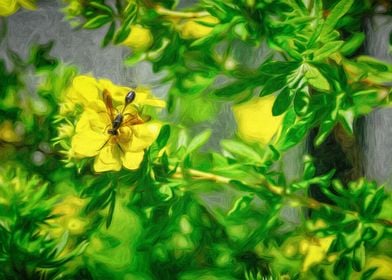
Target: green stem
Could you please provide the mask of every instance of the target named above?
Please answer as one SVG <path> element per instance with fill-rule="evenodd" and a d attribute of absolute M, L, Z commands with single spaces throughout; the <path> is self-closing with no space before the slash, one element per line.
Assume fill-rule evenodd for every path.
<path fill-rule="evenodd" d="M 166 16 L 178 18 L 198 18 L 207 16 L 211 15 L 209 13 L 205 11 L 197 12 L 184 12 L 169 10 L 160 6 L 159 6 L 155 8 L 156 12 L 161 15 Z"/>
<path fill-rule="evenodd" d="M 360 215 L 357 212 L 343 209 L 337 206 L 324 203 L 309 197 L 304 197 L 292 194 L 289 194 L 284 191 L 284 188 L 271 185 L 265 179 L 258 184 L 259 187 L 263 187 L 267 188 L 270 192 L 276 195 L 283 197 L 287 199 L 291 202 L 291 206 L 305 207 L 317 210 L 323 207 L 327 207 L 337 212 L 338 212 L 353 216 L 358 219 Z M 231 178 L 193 169 L 189 169 L 183 170 L 181 168 L 177 168 L 177 171 L 173 174 L 173 178 L 178 179 L 184 179 L 188 176 L 194 180 L 205 180 L 223 184 L 230 184 L 233 180 Z M 392 221 L 383 219 L 376 219 L 375 222 L 392 228 Z M 249 185 L 246 183 L 241 181 L 245 185 Z M 256 191 L 253 188 L 252 191 Z"/>

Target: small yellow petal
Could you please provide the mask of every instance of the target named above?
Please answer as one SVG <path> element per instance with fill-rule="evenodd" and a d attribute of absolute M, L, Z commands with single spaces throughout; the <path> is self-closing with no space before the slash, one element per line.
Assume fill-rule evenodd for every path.
<path fill-rule="evenodd" d="M 123 166 L 127 168 L 128 169 L 134 170 L 138 168 L 143 159 L 144 153 L 144 151 L 139 151 L 141 152 L 127 152 L 123 155 L 122 160 Z"/>
<path fill-rule="evenodd" d="M 109 136 L 102 133 L 97 133 L 91 130 L 85 129 L 87 130 L 81 131 L 76 133 L 72 139 L 71 145 L 72 149 L 78 156 L 82 156 L 89 157 L 97 155 L 100 151 L 101 148 L 107 140 Z"/>
<path fill-rule="evenodd" d="M 146 105 L 157 107 L 161 107 L 162 108 L 166 106 L 166 105 L 165 101 L 157 99 L 155 99 L 151 93 L 148 88 L 143 87 L 139 87 L 137 88 L 136 89 L 136 97 L 134 102 L 135 104 Z"/>
<path fill-rule="evenodd" d="M 111 144 L 109 143 L 103 147 L 96 158 L 94 164 L 94 170 L 97 172 L 111 171 L 111 170 L 115 171 L 119 171 L 121 168 L 121 161 L 120 150 L 116 144 Z"/>
<path fill-rule="evenodd" d="M 14 13 L 18 10 L 17 1 L 15 0 L 0 0 L 0 16 L 8 16 Z"/>
<path fill-rule="evenodd" d="M 162 108 L 166 107 L 166 102 L 162 100 L 156 99 L 146 99 L 143 104 L 145 105 L 157 107 Z"/>
<path fill-rule="evenodd" d="M 36 8 L 36 3 L 35 5 L 34 1 L 28 0 L 18 0 L 18 2 L 23 8 L 31 10 L 35 10 Z"/>
<path fill-rule="evenodd" d="M 72 88 L 70 93 L 69 94 L 71 98 L 74 102 L 75 101 L 84 105 L 86 105 L 93 101 L 100 100 L 102 100 L 102 97 L 100 93 L 100 89 L 97 81 L 92 77 L 84 75 L 80 75 L 80 76 L 75 77 L 73 81 L 73 88 Z"/>
<path fill-rule="evenodd" d="M 133 134 L 134 132 L 133 137 L 131 143 L 130 151 L 139 151 L 143 150 L 149 146 L 154 142 L 158 135 L 161 127 L 161 124 L 157 122 L 149 122 L 142 124 L 133 126 L 132 128 Z"/>
<path fill-rule="evenodd" d="M 82 114 L 77 124 L 76 128 L 76 132 L 81 132 L 87 130 L 92 130 L 93 132 L 100 133 L 105 135 L 106 133 L 106 129 L 111 125 L 110 120 L 108 114 L 104 111 L 99 112 L 99 113 L 93 110 L 87 109 L 82 113 Z"/>
<path fill-rule="evenodd" d="M 99 82 L 99 84 L 102 90 L 105 89 L 109 92 L 114 102 L 122 105 L 124 104 L 124 100 L 126 95 L 131 89 L 130 87 L 118 86 L 113 84 L 110 80 L 104 79 L 100 79 Z"/>

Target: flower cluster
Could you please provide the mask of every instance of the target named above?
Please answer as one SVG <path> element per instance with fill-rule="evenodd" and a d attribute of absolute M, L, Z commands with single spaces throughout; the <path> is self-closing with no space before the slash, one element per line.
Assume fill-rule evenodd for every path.
<path fill-rule="evenodd" d="M 99 80 L 89 76 L 82 75 L 74 78 L 72 85 L 67 91 L 66 100 L 61 109 L 63 114 L 74 110 L 80 105 L 82 109 L 71 142 L 69 154 L 75 158 L 95 157 L 94 169 L 97 173 L 112 170 L 117 171 L 124 167 L 130 169 L 137 169 L 143 159 L 145 149 L 154 142 L 160 130 L 161 124 L 156 121 L 152 121 L 141 113 L 145 106 L 165 107 L 164 101 L 153 98 L 146 89 L 133 89 L 126 87 L 114 85 L 111 81 L 103 79 Z M 130 100 L 129 93 L 132 95 Z"/>

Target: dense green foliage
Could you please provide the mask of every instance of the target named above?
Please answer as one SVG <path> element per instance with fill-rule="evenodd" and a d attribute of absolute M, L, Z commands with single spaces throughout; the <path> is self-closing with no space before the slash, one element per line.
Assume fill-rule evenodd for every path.
<path fill-rule="evenodd" d="M 392 196 L 383 187 L 358 176 L 344 177 L 342 170 L 319 170 L 318 159 L 308 155 L 301 158 L 303 170 L 295 179 L 288 179 L 283 171 L 282 158 L 285 152 L 303 141 L 313 130 L 314 150 L 339 131 L 350 141 L 355 138 L 355 120 L 381 106 L 390 105 L 392 65 L 363 54 L 364 19 L 384 3 L 367 0 L 338 0 L 330 1 L 274 0 L 201 0 L 180 9 L 176 5 L 182 1 L 68 0 L 62 10 L 73 26 L 88 29 L 106 28 L 107 32 L 102 41 L 102 47 L 116 48 L 119 43 L 132 48 L 124 63 L 130 67 L 141 61 L 150 61 L 155 72 L 163 73 L 161 84 L 169 84 L 166 114 L 147 113 L 163 122 L 157 139 L 144 152 L 144 156 L 138 169 L 95 173 L 91 158 L 72 158 L 71 141 L 83 107 L 77 106 L 71 114 L 63 114 L 66 93 L 78 71 L 76 67 L 64 65 L 50 55 L 52 44 L 31 46 L 28 58 L 22 57 L 6 46 L 6 18 L 2 18 L 1 47 L 7 50 L 7 57 L 0 60 L 0 279 L 338 279 L 387 279 L 392 264 L 391 229 Z M 198 132 L 200 127 L 210 127 L 219 117 L 220 109 L 267 95 L 276 95 L 271 114 L 282 117 L 281 128 L 267 145 L 251 142 L 236 135 L 229 139 L 220 139 L 220 148 L 211 148 L 209 144 L 211 129 Z M 312 196 L 310 189 L 317 189 L 323 196 Z M 391 6 L 385 3 L 385 14 L 391 15 Z M 254 127 L 267 125 L 254 120 Z"/>

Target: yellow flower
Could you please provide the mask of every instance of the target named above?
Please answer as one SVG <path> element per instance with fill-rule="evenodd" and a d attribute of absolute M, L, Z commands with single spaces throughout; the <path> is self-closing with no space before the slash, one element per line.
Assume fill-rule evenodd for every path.
<path fill-rule="evenodd" d="M 66 230 L 72 235 L 79 235 L 84 233 L 88 225 L 88 222 L 85 218 L 81 217 L 82 210 L 86 203 L 86 200 L 85 200 L 73 195 L 70 195 L 63 198 L 53 209 L 52 214 L 59 216 L 48 221 L 48 227 L 43 227 L 44 233 L 48 233 L 54 238 L 60 238 Z"/>
<path fill-rule="evenodd" d="M 20 7 L 21 6 L 27 9 L 33 10 L 36 8 L 34 4 L 34 1 L 22 0 L 0 0 L 0 16 L 9 16 L 15 13 Z"/>
<path fill-rule="evenodd" d="M 80 104 L 84 107 L 89 107 L 96 110 L 103 110 L 105 106 L 102 95 L 103 90 L 107 90 L 111 95 L 116 105 L 123 105 L 125 95 L 132 89 L 128 87 L 114 85 L 110 80 L 104 79 L 97 80 L 91 76 L 83 75 L 75 77 L 70 88 L 66 92 L 66 97 L 65 101 L 61 106 L 60 113 L 63 114 L 74 110 L 76 104 Z M 133 104 L 144 105 L 164 108 L 166 106 L 164 101 L 153 98 L 148 90 L 143 88 L 136 88 L 135 90 L 137 93 Z"/>
<path fill-rule="evenodd" d="M 12 143 L 13 142 L 18 142 L 22 140 L 22 139 L 21 135 L 16 132 L 14 128 L 14 125 L 8 119 L 0 124 L 0 140 L 1 140 Z"/>
<path fill-rule="evenodd" d="M 269 96 L 261 98 L 257 97 L 245 103 L 233 106 L 233 111 L 235 119 L 237 123 L 237 128 L 239 136 L 244 140 L 251 142 L 257 142 L 264 145 L 271 141 L 272 137 L 278 132 L 282 122 L 282 116 L 278 116 L 276 117 L 272 115 L 272 107 L 275 101 L 275 96 Z"/>
<path fill-rule="evenodd" d="M 68 93 L 68 98 L 72 101 L 81 104 L 84 108 L 75 129 L 75 134 L 72 139 L 71 146 L 71 154 L 78 158 L 91 157 L 95 157 L 94 170 L 98 172 L 108 171 L 112 170 L 116 171 L 120 170 L 122 166 L 132 170 L 138 168 L 144 156 L 144 150 L 154 142 L 160 130 L 160 123 L 152 121 L 146 121 L 139 114 L 140 107 L 145 105 L 149 106 L 162 107 L 166 104 L 163 101 L 152 98 L 147 90 L 136 90 L 135 98 L 132 103 L 125 107 L 125 97 L 132 89 L 127 87 L 117 86 L 107 80 L 97 80 L 88 76 L 79 76 L 74 79 L 72 88 Z M 113 105 L 113 109 L 105 105 L 103 94 L 105 91 L 111 95 Z M 121 114 L 123 118 L 116 129 L 113 120 Z"/>
<path fill-rule="evenodd" d="M 18 8 L 17 1 L 15 0 L 0 0 L 0 16 L 8 16 L 14 13 L 18 10 L 19 6 Z"/>
<path fill-rule="evenodd" d="M 212 16 L 204 16 L 206 17 L 196 18 L 198 19 L 189 20 L 183 24 L 181 29 L 180 32 L 182 37 L 186 39 L 196 39 L 204 37 L 208 35 L 209 35 L 213 28 L 209 26 L 203 25 L 197 22 L 204 22 L 210 24 L 218 24 L 219 20 L 216 18 Z"/>
<path fill-rule="evenodd" d="M 323 238 L 307 240 L 302 240 L 300 243 L 300 249 L 301 253 L 305 255 L 304 261 L 302 265 L 302 269 L 303 271 L 307 271 L 310 267 L 321 262 L 326 258 L 327 254 L 327 252 L 331 244 L 335 237 L 333 236 L 329 236 Z"/>
<path fill-rule="evenodd" d="M 147 49 L 152 45 L 153 41 L 153 37 L 149 29 L 147 29 L 139 25 L 135 25 L 131 26 L 131 31 L 127 38 L 120 44 L 130 47 L 135 51 L 138 52 L 143 51 Z"/>

